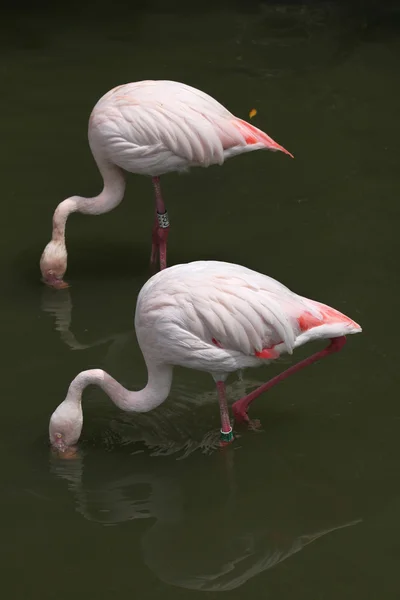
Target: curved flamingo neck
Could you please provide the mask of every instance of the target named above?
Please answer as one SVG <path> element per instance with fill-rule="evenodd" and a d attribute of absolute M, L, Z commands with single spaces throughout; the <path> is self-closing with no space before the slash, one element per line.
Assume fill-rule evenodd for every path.
<path fill-rule="evenodd" d="M 103 179 L 103 191 L 97 196 L 90 198 L 77 197 L 77 211 L 86 214 L 101 214 L 110 210 L 117 206 L 122 200 L 124 195 L 126 184 L 124 173 L 119 167 L 110 163 L 103 163 L 97 160 L 96 162 Z"/>
<path fill-rule="evenodd" d="M 100 369 L 87 370 L 79 373 L 71 383 L 65 401 L 77 403 L 81 402 L 83 390 L 90 385 L 99 385 L 119 409 L 129 412 L 147 412 L 158 406 L 167 398 L 171 388 L 173 372 L 172 366 L 166 365 L 150 365 L 148 368 L 148 381 L 146 387 L 139 391 L 129 391 L 106 372 Z"/>
<path fill-rule="evenodd" d="M 65 228 L 68 217 L 71 213 L 77 211 L 77 201 L 78 197 L 72 197 L 65 200 L 58 205 L 54 213 L 53 218 L 53 224 L 52 239 L 54 242 L 58 242 L 65 243 Z"/>
<path fill-rule="evenodd" d="M 59 204 L 54 213 L 53 220 L 53 225 L 52 240 L 56 242 L 64 242 L 66 222 L 70 214 L 74 212 L 96 215 L 108 212 L 118 205 L 122 200 L 124 195 L 126 184 L 124 173 L 119 167 L 108 163 L 102 163 L 98 162 L 97 164 L 103 179 L 103 190 L 98 196 L 86 198 L 79 196 L 73 196 L 65 200 Z"/>

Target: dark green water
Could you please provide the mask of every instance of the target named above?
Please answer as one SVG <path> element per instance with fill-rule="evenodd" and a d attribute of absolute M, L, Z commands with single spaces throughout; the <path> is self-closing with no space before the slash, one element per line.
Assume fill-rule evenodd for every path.
<path fill-rule="evenodd" d="M 217 591 L 228 590 L 231 598 L 334 600 L 399 598 L 400 519 L 398 359 L 398 233 L 400 179 L 398 170 L 400 42 L 395 18 L 319 7 L 262 7 L 242 12 L 237 8 L 198 14 L 141 12 L 126 19 L 109 7 L 110 19 L 105 8 L 82 17 L 33 15 L 4 25 L 0 62 L 2 86 L 0 119 L 2 179 L 1 255 L 2 409 L 1 527 L 2 595 L 9 599 L 126 598 L 217 598 Z M 237 262 L 276 277 L 297 292 L 321 300 L 348 314 L 363 326 L 363 334 L 351 337 L 342 352 L 293 377 L 254 403 L 250 411 L 264 422 L 262 433 L 246 432 L 224 453 L 211 449 L 220 420 L 211 377 L 197 372 L 177 370 L 170 399 L 155 412 L 137 417 L 120 413 L 97 388 L 85 393 L 85 423 L 78 461 L 60 461 L 51 456 L 47 443 L 48 420 L 77 371 L 101 366 L 132 390 L 144 386 L 147 377 L 133 331 L 133 312 L 138 291 L 148 276 L 153 199 L 150 181 L 131 175 L 125 200 L 113 213 L 97 217 L 72 216 L 67 228 L 70 291 L 55 293 L 40 284 L 39 257 L 50 236 L 52 212 L 59 201 L 72 194 L 94 195 L 102 185 L 86 141 L 88 114 L 99 97 L 116 84 L 150 78 L 174 79 L 203 88 L 244 119 L 253 107 L 259 111 L 253 122 L 296 155 L 294 161 L 281 154 L 259 152 L 230 160 L 222 168 L 196 169 L 187 176 L 165 176 L 163 189 L 172 224 L 169 248 L 169 264 L 209 257 Z M 279 365 L 246 373 L 242 382 L 232 378 L 229 390 L 232 401 L 283 368 Z M 314 350 L 306 347 L 295 358 Z"/>

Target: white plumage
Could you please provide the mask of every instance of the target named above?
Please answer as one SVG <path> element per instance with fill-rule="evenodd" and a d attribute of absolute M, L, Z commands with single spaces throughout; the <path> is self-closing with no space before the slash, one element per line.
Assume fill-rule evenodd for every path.
<path fill-rule="evenodd" d="M 154 176 L 159 176 L 167 172 L 185 170 L 193 166 L 207 167 L 213 164 L 222 165 L 225 159 L 238 154 L 264 148 L 269 144 L 269 149 L 289 153 L 265 134 L 248 123 L 237 118 L 212 97 L 190 86 L 172 81 L 142 81 L 116 87 L 103 96 L 94 107 L 89 122 L 89 141 L 93 154 L 98 162 L 107 160 L 130 172 Z"/>
<path fill-rule="evenodd" d="M 88 137 L 91 150 L 104 181 L 103 192 L 92 198 L 73 196 L 61 202 L 54 213 L 52 238 L 42 254 L 40 265 L 44 282 L 55 288 L 66 287 L 63 277 L 67 267 L 67 254 L 65 242 L 65 229 L 67 218 L 71 212 L 98 215 L 112 210 L 122 201 L 125 190 L 125 171 L 152 177 L 155 190 L 156 214 L 153 229 L 151 263 L 155 264 L 159 253 L 161 270 L 166 267 L 166 254 L 169 219 L 161 193 L 159 176 L 172 171 L 185 171 L 192 167 L 207 167 L 214 164 L 222 165 L 225 159 L 240 154 L 260 149 L 277 150 L 293 156 L 266 134 L 249 123 L 236 117 L 210 96 L 201 91 L 182 83 L 170 81 L 142 81 L 118 86 L 104 95 L 94 107 L 89 120 Z"/>
<path fill-rule="evenodd" d="M 272 354 L 292 353 L 293 349 L 313 339 L 334 337 L 360 331 L 359 326 L 350 319 L 327 306 L 299 296 L 274 279 L 239 265 L 217 261 L 197 261 L 171 267 L 153 276 L 143 287 L 138 297 L 135 320 L 136 333 L 143 352 L 152 360 L 166 362 L 166 355 L 171 363 L 217 373 L 226 373 L 250 366 L 255 366 L 266 360 L 255 355 L 269 348 Z M 299 320 L 302 315 L 311 315 L 319 324 L 306 331 L 301 330 Z M 327 323 L 327 310 L 331 315 Z"/>
<path fill-rule="evenodd" d="M 125 411 L 147 412 L 162 403 L 167 397 L 171 387 L 173 365 L 179 365 L 209 372 L 214 377 L 219 393 L 223 434 L 230 435 L 228 412 L 223 383 L 230 372 L 252 366 L 256 366 L 277 358 L 283 353 L 292 353 L 295 348 L 311 340 L 329 338 L 331 346 L 294 366 L 247 397 L 236 402 L 235 417 L 248 422 L 247 409 L 250 402 L 265 389 L 301 367 L 340 349 L 344 342 L 344 336 L 360 332 L 361 327 L 345 315 L 328 306 L 298 295 L 274 279 L 238 265 L 215 261 L 198 261 L 168 268 L 154 275 L 143 287 L 138 296 L 135 319 L 137 337 L 147 365 L 149 377 L 146 387 L 138 392 L 129 392 L 102 370 L 85 371 L 79 374 L 71 384 L 66 399 L 53 414 L 50 424 L 50 438 L 53 444 L 64 447 L 76 442 L 79 437 L 82 424 L 81 397 L 84 387 L 93 383 L 100 385 L 117 405 Z"/>

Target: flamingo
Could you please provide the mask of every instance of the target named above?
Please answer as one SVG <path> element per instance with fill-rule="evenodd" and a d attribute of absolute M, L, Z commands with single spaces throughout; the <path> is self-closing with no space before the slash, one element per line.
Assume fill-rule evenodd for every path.
<path fill-rule="evenodd" d="M 215 381 L 219 399 L 221 422 L 221 444 L 230 443 L 233 439 L 225 390 L 225 381 L 229 373 L 249 367 L 256 367 L 275 360 L 285 353 L 292 354 L 294 349 L 310 341 L 329 338 L 330 342 L 326 348 L 297 363 L 233 404 L 233 414 L 236 421 L 247 423 L 250 427 L 258 425 L 249 419 L 248 410 L 250 403 L 262 393 L 300 369 L 342 348 L 346 340 L 345 335 L 361 332 L 361 327 L 347 316 L 324 304 L 299 296 L 274 279 L 239 265 L 217 261 L 198 261 L 166 268 L 153 275 L 144 285 L 138 295 L 135 316 L 136 335 L 148 370 L 148 384 L 140 391 L 129 391 L 102 369 L 93 369 L 80 372 L 70 384 L 65 400 L 58 406 L 50 418 L 49 429 L 50 442 L 54 449 L 64 452 L 79 441 L 83 424 L 83 416 L 81 403 L 83 390 L 90 384 L 98 385 L 121 410 L 129 412 L 149 412 L 167 400 L 172 384 L 173 366 L 177 365 L 209 372 Z"/>
<path fill-rule="evenodd" d="M 43 281 L 53 288 L 63 288 L 69 285 L 62 280 L 67 268 L 67 253 L 65 241 L 65 229 L 68 216 L 74 212 L 97 215 L 111 211 L 122 201 L 125 190 L 125 176 L 124 171 L 151 176 L 155 192 L 155 217 L 152 234 L 151 266 L 156 266 L 158 256 L 161 270 L 166 267 L 167 240 L 169 231 L 169 219 L 161 192 L 160 175 L 175 171 L 185 171 L 194 166 L 207 167 L 214 164 L 222 165 L 227 158 L 250 151 L 265 149 L 282 152 L 292 157 L 288 151 L 259 129 L 233 115 L 217 101 L 205 93 L 182 83 L 171 81 L 142 81 L 121 85 L 109 91 L 96 104 L 90 116 L 88 131 L 89 145 L 102 177 L 104 185 L 101 194 L 91 198 L 73 196 L 60 203 L 54 212 L 52 238 L 45 248 L 41 257 L 40 266 Z"/>

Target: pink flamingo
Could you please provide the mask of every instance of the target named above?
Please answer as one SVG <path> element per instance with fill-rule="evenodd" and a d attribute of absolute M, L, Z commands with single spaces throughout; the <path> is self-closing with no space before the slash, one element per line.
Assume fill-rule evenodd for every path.
<path fill-rule="evenodd" d="M 43 281 L 50 286 L 57 288 L 68 287 L 63 279 L 67 266 L 67 254 L 65 242 L 65 228 L 68 215 L 74 212 L 96 215 L 109 212 L 121 202 L 125 192 L 125 180 L 124 171 L 151 176 L 155 191 L 155 219 L 152 234 L 151 265 L 156 265 L 158 251 L 161 269 L 166 267 L 167 240 L 169 229 L 169 219 L 161 193 L 159 175 L 174 171 L 185 171 L 194 166 L 207 167 L 214 164 L 222 165 L 227 158 L 243 153 L 260 149 L 278 150 L 292 156 L 289 152 L 260 130 L 233 115 L 213 98 L 201 91 L 181 83 L 170 81 L 142 81 L 118 86 L 107 93 L 96 103 L 89 120 L 88 137 L 91 150 L 104 182 L 103 190 L 99 195 L 91 198 L 73 196 L 60 203 L 54 212 L 52 238 L 44 250 L 40 262 Z"/>
<path fill-rule="evenodd" d="M 135 316 L 135 327 L 138 341 L 148 369 L 148 383 L 141 391 L 129 391 L 103 370 L 95 369 L 80 372 L 71 383 L 65 399 L 52 414 L 49 426 L 50 443 L 57 449 L 64 451 L 78 442 L 83 424 L 83 416 L 81 404 L 83 390 L 90 384 L 99 385 L 121 410 L 135 412 L 148 412 L 163 403 L 169 395 L 173 376 L 173 366 L 177 365 L 209 372 L 216 383 L 219 399 L 221 419 L 221 441 L 227 443 L 233 440 L 224 383 L 229 373 L 248 367 L 256 367 L 276 359 L 284 353 L 292 354 L 294 349 L 310 341 L 326 338 L 330 340 L 328 347 L 301 361 L 233 404 L 233 413 L 236 421 L 255 426 L 246 414 L 250 403 L 262 393 L 293 373 L 325 356 L 341 349 L 346 340 L 345 335 L 361 332 L 361 327 L 345 315 L 324 304 L 299 296 L 272 278 L 238 265 L 215 261 L 198 261 L 177 265 L 160 271 L 148 280 L 139 293 Z"/>

